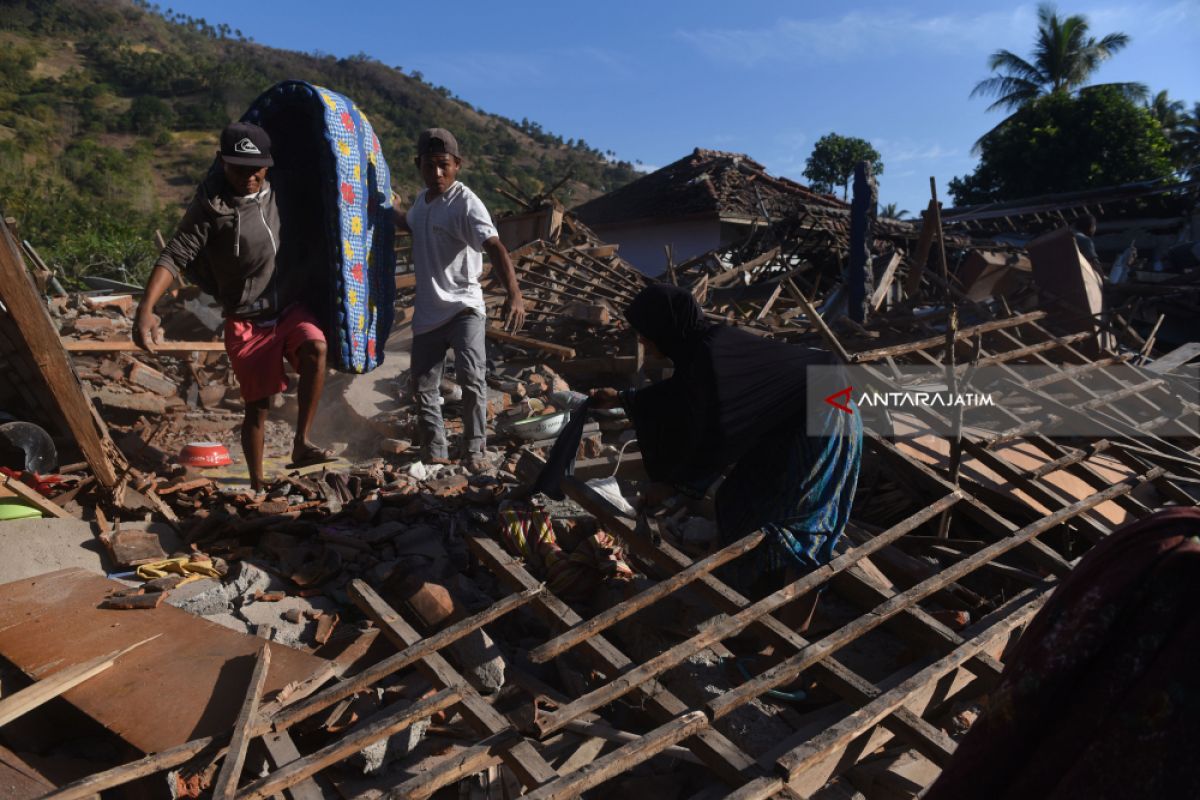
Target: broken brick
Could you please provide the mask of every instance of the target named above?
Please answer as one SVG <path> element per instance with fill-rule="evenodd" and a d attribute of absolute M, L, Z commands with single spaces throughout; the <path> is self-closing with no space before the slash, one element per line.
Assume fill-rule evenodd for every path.
<path fill-rule="evenodd" d="M 105 598 L 98 606 L 103 609 L 125 610 L 144 609 L 151 609 L 159 607 L 166 595 L 163 591 L 131 595 L 116 595 Z"/>
<path fill-rule="evenodd" d="M 405 440 L 392 438 L 383 438 L 380 442 L 379 453 L 390 455 L 397 455 L 402 454 L 411 448 L 411 443 Z"/>
<path fill-rule="evenodd" d="M 317 621 L 317 629 L 314 638 L 318 644 L 323 645 L 327 643 L 336 626 L 339 621 L 339 617 L 335 612 L 328 614 L 321 614 Z"/>
<path fill-rule="evenodd" d="M 453 475 L 448 477 L 425 482 L 426 487 L 437 496 L 442 497 L 450 497 L 458 495 L 465 491 L 468 485 L 468 479 L 462 475 Z"/>
<path fill-rule="evenodd" d="M 127 375 L 129 382 L 164 396 L 175 396 L 178 391 L 177 385 L 162 373 L 134 359 Z"/>

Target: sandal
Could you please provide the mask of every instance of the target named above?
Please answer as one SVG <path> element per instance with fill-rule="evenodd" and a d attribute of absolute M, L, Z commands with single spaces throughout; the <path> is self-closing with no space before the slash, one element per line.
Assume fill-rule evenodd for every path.
<path fill-rule="evenodd" d="M 285 465 L 285 469 L 296 469 L 330 462 L 338 460 L 332 449 L 323 449 L 313 446 L 308 446 L 298 458 L 293 451 L 293 458 L 292 462 Z"/>

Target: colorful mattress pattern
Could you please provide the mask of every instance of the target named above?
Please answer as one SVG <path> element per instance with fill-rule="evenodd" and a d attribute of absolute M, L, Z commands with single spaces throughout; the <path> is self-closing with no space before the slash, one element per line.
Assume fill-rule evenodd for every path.
<path fill-rule="evenodd" d="M 394 224 L 391 211 L 390 173 L 378 140 L 365 114 L 351 100 L 333 91 L 301 81 L 283 81 L 258 97 L 241 120 L 266 127 L 276 143 L 282 132 L 289 136 L 323 136 L 322 152 L 315 166 L 321 173 L 325 223 L 328 227 L 329 259 L 337 267 L 330 271 L 332 301 L 321 321 L 329 339 L 330 364 L 343 372 L 365 373 L 383 362 L 384 349 L 394 317 Z M 320 125 L 290 126 L 286 132 L 278 130 L 280 119 L 293 120 L 298 111 Z"/>

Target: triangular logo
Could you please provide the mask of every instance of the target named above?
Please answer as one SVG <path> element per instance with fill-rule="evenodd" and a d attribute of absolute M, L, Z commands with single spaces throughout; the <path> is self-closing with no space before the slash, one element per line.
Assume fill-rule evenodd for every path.
<path fill-rule="evenodd" d="M 243 138 L 234 145 L 234 153 L 245 154 L 261 155 L 261 152 L 257 146 L 248 138 Z"/>
<path fill-rule="evenodd" d="M 825 402 L 849 414 L 853 414 L 853 409 L 845 404 L 849 402 L 852 391 L 852 387 L 848 387 L 825 398 Z M 839 397 L 841 400 L 839 403 Z"/>

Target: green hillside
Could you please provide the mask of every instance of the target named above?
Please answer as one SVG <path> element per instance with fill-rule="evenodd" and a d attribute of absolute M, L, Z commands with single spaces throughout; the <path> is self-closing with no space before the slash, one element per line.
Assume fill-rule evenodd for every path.
<path fill-rule="evenodd" d="M 395 173 L 396 191 L 409 199 L 420 187 L 411 164 L 416 133 L 434 124 L 454 130 L 467 157 L 462 176 L 496 213 L 514 205 L 496 190 L 502 174 L 533 195 L 572 175 L 556 195 L 571 205 L 630 182 L 637 175 L 629 163 L 613 162 L 581 140 L 564 140 L 525 120 L 519 123 L 471 107 L 449 91 L 363 55 L 345 58 L 280 50 L 250 41 L 228 26 L 160 11 L 159 7 L 119 0 L 6 0 L 0 19 L 0 208 L 19 222 L 21 234 L 71 277 L 89 273 L 140 280 L 155 256 L 154 229 L 168 235 L 195 186 L 211 162 L 219 128 L 242 113 L 258 94 L 281 79 L 305 79 L 351 97 L 370 117 Z"/>

